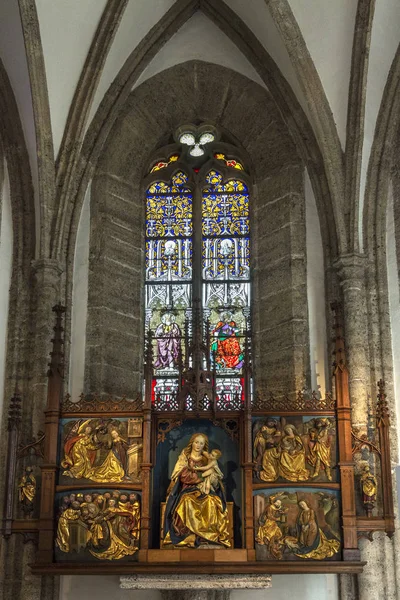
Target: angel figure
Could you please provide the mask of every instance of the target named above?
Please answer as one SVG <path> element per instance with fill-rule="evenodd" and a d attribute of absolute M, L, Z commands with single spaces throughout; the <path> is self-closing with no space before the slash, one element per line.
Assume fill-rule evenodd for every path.
<path fill-rule="evenodd" d="M 23 512 L 29 517 L 33 511 L 33 504 L 36 493 L 36 480 L 33 474 L 33 467 L 27 466 L 24 473 L 18 486 L 19 490 L 19 499 Z"/>
<path fill-rule="evenodd" d="M 64 444 L 64 458 L 61 462 L 61 466 L 65 469 L 63 475 L 74 478 L 88 478 L 93 469 L 93 467 L 96 457 L 97 450 L 100 449 L 101 445 L 97 437 L 97 431 L 93 431 L 93 428 L 89 424 L 91 420 L 89 419 L 82 422 L 76 422 Z"/>
<path fill-rule="evenodd" d="M 112 443 L 105 459 L 100 465 L 96 465 L 97 451 L 101 449 L 104 445 L 98 438 L 98 433 L 104 432 L 104 425 L 97 426 L 94 431 L 89 419 L 81 423 L 78 422 L 72 429 L 64 445 L 64 450 L 65 456 L 60 465 L 66 469 L 62 474 L 66 476 L 79 479 L 83 478 L 100 483 L 117 483 L 122 482 L 125 478 L 125 471 L 120 458 L 118 451 L 122 452 L 122 448 L 125 441 L 121 438 L 116 430 L 112 430 L 117 433 L 111 433 Z M 77 427 L 77 436 L 75 434 Z"/>
<path fill-rule="evenodd" d="M 282 500 L 287 497 L 283 491 L 276 494 L 269 496 L 269 503 L 265 509 L 259 520 L 259 526 L 256 537 L 256 541 L 258 544 L 267 546 L 268 550 L 273 558 L 278 559 L 282 559 L 282 551 L 284 539 L 283 533 L 279 525 L 281 523 L 286 522 L 286 514 L 289 509 L 282 507 Z"/>

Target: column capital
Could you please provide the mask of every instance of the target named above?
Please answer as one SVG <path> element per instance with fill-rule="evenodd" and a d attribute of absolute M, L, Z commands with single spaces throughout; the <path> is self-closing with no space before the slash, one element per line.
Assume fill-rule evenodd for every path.
<path fill-rule="evenodd" d="M 48 272 L 52 272 L 57 275 L 60 276 L 63 271 L 60 263 L 57 259 L 45 258 L 35 259 L 35 260 L 31 261 L 31 265 L 33 270 L 35 274 L 37 274 L 42 271 Z"/>
<path fill-rule="evenodd" d="M 358 283 L 364 286 L 365 278 L 365 272 L 367 261 L 367 255 L 355 253 L 341 255 L 334 263 L 334 267 L 338 274 L 341 286 L 345 288 L 350 284 Z"/>
<path fill-rule="evenodd" d="M 31 261 L 31 265 L 36 282 L 41 287 L 52 287 L 58 290 L 61 275 L 63 271 L 59 261 L 55 259 L 43 258 Z"/>

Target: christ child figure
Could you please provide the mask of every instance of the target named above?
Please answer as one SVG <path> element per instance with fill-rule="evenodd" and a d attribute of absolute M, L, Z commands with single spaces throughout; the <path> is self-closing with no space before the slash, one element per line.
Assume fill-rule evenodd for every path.
<path fill-rule="evenodd" d="M 220 450 L 215 449 L 208 453 L 203 450 L 203 455 L 205 455 L 208 460 L 207 466 L 196 466 L 195 469 L 202 472 L 202 480 L 197 486 L 200 491 L 205 494 L 209 494 L 211 492 L 215 492 L 221 485 L 223 474 L 218 465 L 218 460 L 222 454 Z"/>

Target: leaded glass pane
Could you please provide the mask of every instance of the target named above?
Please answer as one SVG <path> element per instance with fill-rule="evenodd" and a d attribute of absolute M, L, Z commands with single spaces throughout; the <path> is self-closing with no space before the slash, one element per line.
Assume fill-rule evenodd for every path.
<path fill-rule="evenodd" d="M 249 279 L 249 238 L 207 238 L 203 239 L 203 278 L 207 280 L 222 279 Z"/>
<path fill-rule="evenodd" d="M 217 404 L 221 410 L 232 410 L 243 402 L 245 366 L 248 349 L 245 337 L 249 335 L 250 311 L 250 240 L 248 188 L 240 179 L 232 179 L 224 182 L 222 174 L 213 169 L 207 174 L 201 202 L 194 206 L 192 193 L 188 186 L 188 176 L 182 171 L 175 172 L 169 183 L 158 181 L 149 186 L 147 194 L 146 229 L 146 330 L 153 333 L 153 364 L 154 374 L 152 396 L 158 410 L 177 410 L 179 395 L 187 383 L 197 381 L 199 368 L 209 377 L 209 383 L 215 385 Z M 199 247 L 193 248 L 193 210 L 201 219 L 202 239 L 198 239 Z M 194 410 L 198 400 L 185 390 L 184 404 L 187 410 Z M 193 280 L 202 282 L 201 299 L 193 299 Z M 201 410 L 210 410 L 212 395 L 202 393 Z M 244 167 L 239 163 L 231 164 L 221 155 L 226 165 L 240 170 Z M 166 162 L 154 165 L 153 172 L 166 167 Z M 192 257 L 201 251 L 201 263 L 194 262 Z"/>
<path fill-rule="evenodd" d="M 248 199 L 247 194 L 225 193 L 204 193 L 203 198 L 203 235 L 208 236 L 239 235 L 248 235 L 249 231 L 249 222 Z"/>
<path fill-rule="evenodd" d="M 147 201 L 147 210 L 146 233 L 147 237 L 159 237 L 164 236 L 168 237 L 183 236 L 188 236 L 192 235 L 192 200 L 190 192 L 185 193 L 171 194 L 166 193 L 162 194 L 148 194 Z"/>
<path fill-rule="evenodd" d="M 188 239 L 165 239 L 151 240 L 146 241 L 146 281 L 167 281 L 190 280 L 192 276 L 192 242 Z"/>

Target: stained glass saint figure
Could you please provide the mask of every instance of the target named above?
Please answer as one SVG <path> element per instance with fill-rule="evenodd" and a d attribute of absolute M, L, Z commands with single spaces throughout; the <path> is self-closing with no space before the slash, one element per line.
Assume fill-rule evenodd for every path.
<path fill-rule="evenodd" d="M 221 319 L 212 332 L 214 339 L 211 348 L 212 352 L 215 357 L 216 365 L 217 369 L 242 369 L 244 357 L 238 340 L 239 330 L 230 311 L 227 311 L 221 314 Z"/>
<path fill-rule="evenodd" d="M 157 369 L 163 369 L 167 368 L 172 369 L 178 367 L 178 361 L 181 349 L 181 331 L 178 325 L 175 321 L 175 315 L 171 312 L 165 312 L 161 318 L 161 322 L 156 329 L 155 336 L 157 340 L 157 357 L 154 366 Z"/>

